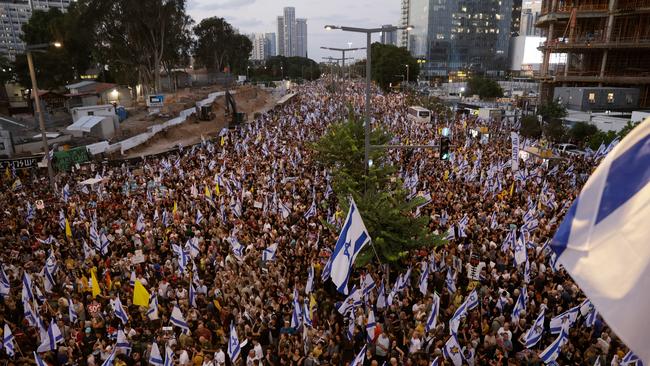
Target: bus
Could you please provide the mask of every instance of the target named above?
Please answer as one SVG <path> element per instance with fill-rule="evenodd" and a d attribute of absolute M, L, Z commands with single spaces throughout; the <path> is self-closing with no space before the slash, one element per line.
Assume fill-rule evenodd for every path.
<path fill-rule="evenodd" d="M 412 106 L 408 108 L 408 118 L 417 122 L 421 122 L 430 123 L 431 121 L 431 111 L 425 108 L 418 106 Z"/>

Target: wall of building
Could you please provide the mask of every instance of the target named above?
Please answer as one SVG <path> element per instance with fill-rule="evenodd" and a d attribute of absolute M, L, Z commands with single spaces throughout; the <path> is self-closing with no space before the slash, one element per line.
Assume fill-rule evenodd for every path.
<path fill-rule="evenodd" d="M 604 111 L 608 110 L 615 111 L 620 111 L 636 109 L 639 105 L 639 88 L 618 88 L 563 87 L 555 87 L 553 99 L 557 101 L 568 109 L 583 111 Z"/>

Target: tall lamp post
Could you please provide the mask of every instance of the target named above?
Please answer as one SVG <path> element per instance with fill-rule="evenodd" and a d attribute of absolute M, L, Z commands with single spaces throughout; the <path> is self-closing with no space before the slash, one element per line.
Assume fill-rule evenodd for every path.
<path fill-rule="evenodd" d="M 409 84 L 410 82 L 410 77 L 408 76 L 410 76 L 409 72 L 410 74 L 410 69 L 409 64 L 405 64 L 407 73 L 406 74 L 406 83 Z"/>
<path fill-rule="evenodd" d="M 341 48 L 323 47 L 322 45 L 321 49 L 328 50 L 337 51 L 342 52 L 342 59 L 343 61 L 342 66 L 342 70 L 346 69 L 345 68 L 346 52 L 348 52 L 366 49 L 365 47 L 361 48 Z M 350 77 L 350 71 L 348 74 L 348 80 Z"/>
<path fill-rule="evenodd" d="M 366 34 L 367 41 L 367 45 L 366 49 L 367 53 L 366 68 L 366 92 L 365 115 L 365 148 L 364 165 L 367 173 L 369 169 L 370 139 L 370 100 L 371 78 L 371 37 L 373 33 L 388 32 L 403 30 L 409 31 L 414 27 L 410 26 L 399 27 L 393 26 L 387 26 L 379 28 L 362 28 L 342 26 L 326 25 L 324 29 L 329 30 L 339 29 L 343 31 L 350 32 L 362 33 Z"/>
<path fill-rule="evenodd" d="M 41 108 L 39 92 L 36 77 L 32 54 L 34 52 L 43 52 L 51 46 L 58 48 L 62 47 L 61 42 L 54 42 L 52 43 L 45 43 L 26 46 L 26 53 L 32 86 L 32 92 L 36 106 L 36 112 L 38 115 L 42 139 L 43 149 L 46 158 L 48 174 L 50 188 L 54 193 L 54 173 L 51 160 L 49 153 L 49 149 L 45 127 L 44 117 Z"/>

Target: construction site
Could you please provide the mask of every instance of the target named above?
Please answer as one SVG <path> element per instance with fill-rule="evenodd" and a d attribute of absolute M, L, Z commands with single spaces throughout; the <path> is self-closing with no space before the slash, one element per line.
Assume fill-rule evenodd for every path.
<path fill-rule="evenodd" d="M 540 96 L 543 102 L 552 100 L 554 87 L 631 87 L 639 89 L 639 107 L 650 107 L 650 39 L 650 0 L 543 0 L 542 11 L 535 26 L 543 29 L 547 39 L 539 48 L 544 54 L 540 75 L 541 89 Z M 549 66 L 552 54 L 566 54 L 566 63 L 553 68 Z"/>

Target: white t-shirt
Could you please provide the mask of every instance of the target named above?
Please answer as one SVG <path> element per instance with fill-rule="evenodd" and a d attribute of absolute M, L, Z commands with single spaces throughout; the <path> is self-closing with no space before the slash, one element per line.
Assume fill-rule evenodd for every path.
<path fill-rule="evenodd" d="M 214 358 L 215 362 L 219 365 L 224 365 L 226 360 L 224 352 L 221 350 L 220 350 L 214 354 Z"/>
<path fill-rule="evenodd" d="M 418 338 L 411 338 L 410 343 L 409 349 L 409 353 L 413 354 L 414 353 L 419 351 L 421 347 L 421 340 Z"/>
<path fill-rule="evenodd" d="M 189 356 L 186 350 L 183 350 L 180 355 L 179 360 L 179 365 L 183 366 L 190 365 L 191 363 Z"/>
<path fill-rule="evenodd" d="M 505 340 L 507 340 L 511 341 L 512 337 L 512 332 L 509 330 L 505 330 L 502 326 L 498 331 L 497 333 L 503 337 L 504 337 Z"/>

